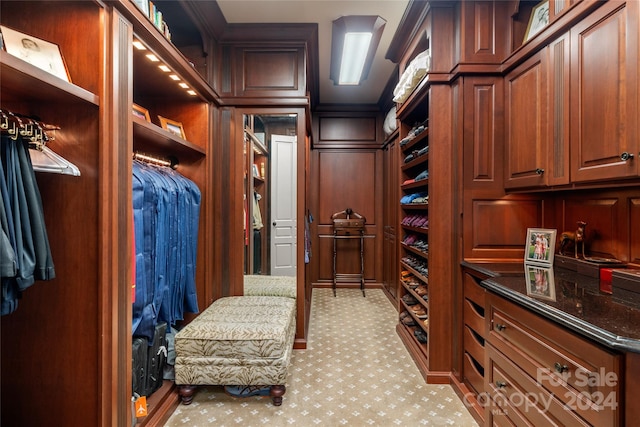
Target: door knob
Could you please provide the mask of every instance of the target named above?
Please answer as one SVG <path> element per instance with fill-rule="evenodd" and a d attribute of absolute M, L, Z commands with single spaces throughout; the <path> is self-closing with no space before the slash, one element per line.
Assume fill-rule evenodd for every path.
<path fill-rule="evenodd" d="M 633 153 L 625 152 L 624 152 L 620 155 L 620 159 L 623 161 L 626 161 L 631 159 L 634 157 Z"/>
<path fill-rule="evenodd" d="M 275 221 L 271 224 L 274 226 L 276 226 L 276 222 Z"/>

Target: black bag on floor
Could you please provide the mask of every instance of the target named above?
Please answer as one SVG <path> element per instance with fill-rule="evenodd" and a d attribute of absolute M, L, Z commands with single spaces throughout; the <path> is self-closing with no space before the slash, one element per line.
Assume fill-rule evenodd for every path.
<path fill-rule="evenodd" d="M 148 397 L 162 385 L 163 377 L 163 371 L 167 356 L 167 347 L 166 336 L 167 326 L 166 322 L 161 322 L 156 325 L 152 344 L 148 349 L 146 391 L 145 395 Z"/>
<path fill-rule="evenodd" d="M 147 367 L 148 359 L 148 342 L 146 338 L 138 337 L 134 337 L 132 344 L 132 393 L 136 393 L 139 395 L 144 395 L 146 390 Z"/>

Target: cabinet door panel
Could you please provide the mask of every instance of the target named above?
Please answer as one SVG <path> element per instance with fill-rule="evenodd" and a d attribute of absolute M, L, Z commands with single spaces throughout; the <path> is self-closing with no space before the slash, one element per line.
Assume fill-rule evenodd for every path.
<path fill-rule="evenodd" d="M 506 165 L 505 188 L 512 188 L 538 186 L 545 184 L 544 172 L 547 135 L 547 76 L 548 50 L 544 49 L 515 69 L 506 78 L 506 101 L 505 110 L 507 127 L 506 132 Z"/>
<path fill-rule="evenodd" d="M 595 12 L 571 30 L 572 79 L 571 100 L 572 109 L 571 148 L 572 182 L 637 176 L 637 141 L 635 135 L 637 108 L 637 52 L 638 40 L 636 2 L 611 2 Z M 623 153 L 634 154 L 635 158 L 626 161 L 620 158 Z"/>

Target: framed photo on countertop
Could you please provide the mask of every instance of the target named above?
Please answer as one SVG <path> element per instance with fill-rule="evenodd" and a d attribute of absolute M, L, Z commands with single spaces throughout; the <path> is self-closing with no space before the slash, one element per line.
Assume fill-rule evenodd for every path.
<path fill-rule="evenodd" d="M 551 267 L 553 263 L 556 234 L 558 232 L 554 229 L 530 228 L 527 231 L 527 237 L 525 249 L 525 264 L 536 264 L 544 266 Z"/>

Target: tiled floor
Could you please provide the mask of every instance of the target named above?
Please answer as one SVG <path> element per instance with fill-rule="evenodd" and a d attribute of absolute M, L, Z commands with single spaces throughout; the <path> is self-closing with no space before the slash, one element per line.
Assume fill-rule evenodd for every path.
<path fill-rule="evenodd" d="M 227 426 L 297 426 L 473 426 L 477 424 L 449 385 L 427 385 L 395 331 L 397 313 L 381 290 L 367 290 L 365 298 L 359 289 L 339 289 L 335 298 L 331 289 L 313 289 L 308 349 L 294 351 L 283 405 L 275 408 L 268 397 L 233 398 L 225 394 L 222 387 L 203 387 L 198 390 L 192 404 L 188 406 L 180 405 L 165 425 L 170 427 Z"/>

